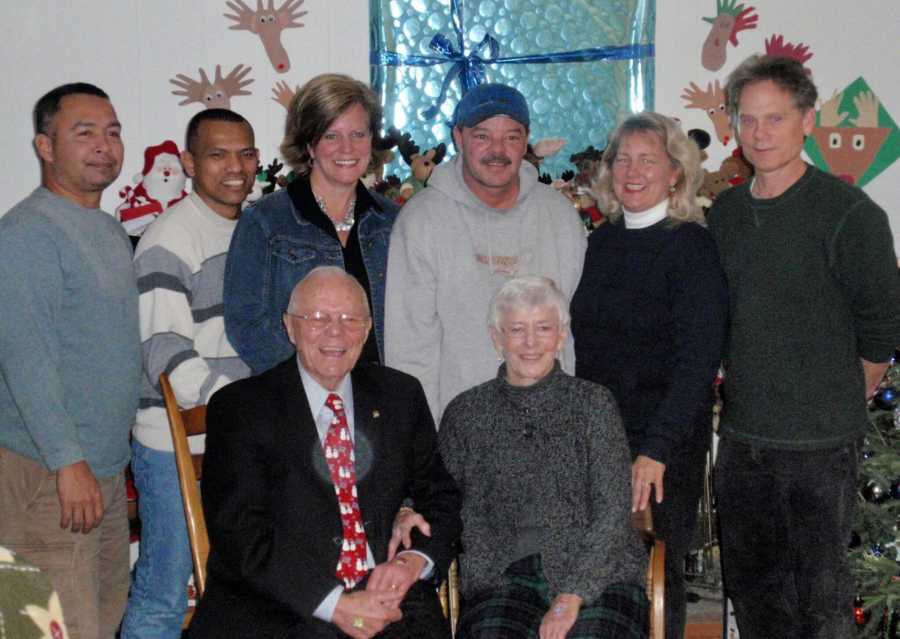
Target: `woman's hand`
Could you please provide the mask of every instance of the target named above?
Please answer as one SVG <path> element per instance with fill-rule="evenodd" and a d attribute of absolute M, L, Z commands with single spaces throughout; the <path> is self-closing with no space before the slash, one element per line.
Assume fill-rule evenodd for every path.
<path fill-rule="evenodd" d="M 427 537 L 431 537 L 430 525 L 423 516 L 407 506 L 402 506 L 395 517 L 392 533 L 388 548 L 388 562 L 393 559 L 401 543 L 405 549 L 409 549 L 412 545 L 411 534 L 412 529 L 418 527 L 419 531 Z"/>
<path fill-rule="evenodd" d="M 663 478 L 666 465 L 643 455 L 638 455 L 632 465 L 632 488 L 633 495 L 632 512 L 643 510 L 648 506 L 651 493 L 651 488 L 655 490 L 656 502 L 661 504 L 663 500 Z"/>
<path fill-rule="evenodd" d="M 539 630 L 539 639 L 564 639 L 576 621 L 582 602 L 581 597 L 573 594 L 560 594 L 552 602 L 549 610 L 543 617 Z"/>

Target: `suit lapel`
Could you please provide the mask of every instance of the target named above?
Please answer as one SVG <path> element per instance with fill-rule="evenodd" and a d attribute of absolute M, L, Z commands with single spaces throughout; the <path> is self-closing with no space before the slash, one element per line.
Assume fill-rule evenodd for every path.
<path fill-rule="evenodd" d="M 351 375 L 353 383 L 355 444 L 356 470 L 360 507 L 364 520 L 371 521 L 376 515 L 373 504 L 378 500 L 372 499 L 373 491 L 378 490 L 377 473 L 379 468 L 377 451 L 382 450 L 384 433 L 381 403 L 376 395 L 374 383 L 364 370 L 354 369 Z"/>
<path fill-rule="evenodd" d="M 334 501 L 337 512 L 337 502 L 324 454 L 318 434 L 314 418 L 305 393 L 296 360 L 292 358 L 285 367 L 279 383 L 282 399 L 283 409 L 280 413 L 283 423 L 285 451 L 287 455 L 296 455 L 301 466 L 306 469 L 313 481 L 328 499 Z"/>

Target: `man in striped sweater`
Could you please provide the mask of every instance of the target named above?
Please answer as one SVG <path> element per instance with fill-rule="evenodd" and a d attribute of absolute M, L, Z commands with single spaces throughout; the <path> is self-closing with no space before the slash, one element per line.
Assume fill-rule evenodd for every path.
<path fill-rule="evenodd" d="M 194 116 L 187 127 L 186 148 L 181 157 L 186 172 L 192 179 L 193 193 L 163 213 L 145 232 L 135 252 L 135 268 L 138 279 L 140 328 L 144 375 L 133 434 L 133 469 L 139 496 L 139 509 L 142 526 L 140 553 L 121 635 L 123 639 L 179 637 L 187 605 L 186 586 L 192 567 L 170 432 L 158 381 L 160 373 L 168 373 L 179 405 L 186 407 L 207 403 L 212 394 L 225 385 L 250 373 L 226 338 L 223 317 L 222 289 L 226 255 L 241 207 L 254 182 L 258 158 L 252 127 L 242 116 L 224 109 L 207 109 Z M 202 449 L 203 441 L 190 442 L 195 453 Z"/>

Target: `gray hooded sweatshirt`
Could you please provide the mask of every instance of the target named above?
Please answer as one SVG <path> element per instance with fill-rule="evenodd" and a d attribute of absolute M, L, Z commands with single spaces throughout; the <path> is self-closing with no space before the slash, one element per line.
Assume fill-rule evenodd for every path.
<path fill-rule="evenodd" d="M 478 199 L 463 181 L 461 156 L 453 160 L 434 169 L 427 187 L 414 196 L 402 209 L 391 233 L 386 286 L 385 323 L 386 364 L 415 376 L 422 382 L 435 420 L 438 424 L 444 408 L 458 393 L 497 376 L 498 359 L 488 333 L 488 309 L 491 298 L 507 280 L 515 276 L 536 275 L 552 278 L 570 300 L 580 279 L 586 245 L 586 232 L 575 209 L 562 195 L 537 180 L 537 172 L 531 164 L 523 162 L 519 172 L 520 188 L 515 208 L 495 210 Z M 570 337 L 561 358 L 564 371 L 574 372 L 574 353 Z"/>

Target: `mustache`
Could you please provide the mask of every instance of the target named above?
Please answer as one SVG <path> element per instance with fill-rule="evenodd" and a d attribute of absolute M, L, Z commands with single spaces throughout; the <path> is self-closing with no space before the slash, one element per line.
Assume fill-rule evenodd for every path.
<path fill-rule="evenodd" d="M 507 165 L 511 164 L 512 161 L 509 157 L 502 154 L 493 154 L 480 159 L 481 164 L 499 163 Z"/>

